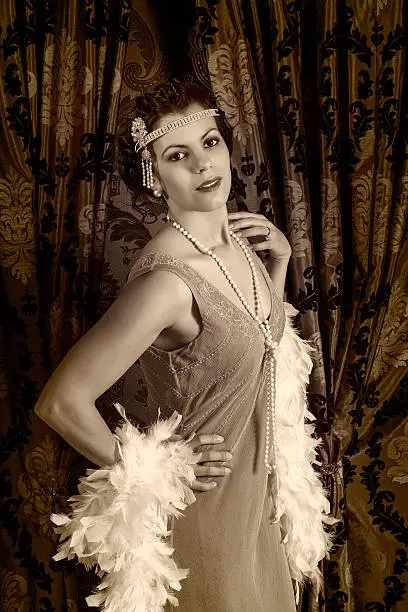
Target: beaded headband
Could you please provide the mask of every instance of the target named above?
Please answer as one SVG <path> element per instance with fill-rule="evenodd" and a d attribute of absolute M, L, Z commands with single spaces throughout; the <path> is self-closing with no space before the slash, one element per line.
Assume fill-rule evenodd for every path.
<path fill-rule="evenodd" d="M 175 121 L 169 123 L 149 133 L 147 132 L 145 123 L 140 117 L 136 117 L 132 122 L 131 131 L 132 137 L 135 143 L 135 151 L 138 152 L 142 149 L 141 156 L 141 165 L 142 169 L 143 185 L 149 189 L 152 188 L 153 182 L 152 164 L 150 151 L 145 147 L 151 142 L 163 135 L 177 128 L 204 118 L 219 115 L 219 110 L 214 108 L 200 111 L 189 115 Z"/>

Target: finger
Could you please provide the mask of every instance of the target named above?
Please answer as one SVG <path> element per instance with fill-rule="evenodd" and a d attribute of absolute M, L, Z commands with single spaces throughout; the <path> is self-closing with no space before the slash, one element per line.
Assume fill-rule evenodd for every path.
<path fill-rule="evenodd" d="M 200 463 L 218 461 L 228 461 L 232 459 L 233 455 L 227 451 L 223 451 L 212 450 L 208 451 L 204 451 L 201 453 Z"/>
<path fill-rule="evenodd" d="M 190 487 L 194 490 L 201 491 L 206 491 L 211 490 L 217 487 L 217 483 L 213 481 L 209 483 L 203 483 L 199 481 L 195 480 Z"/>
<path fill-rule="evenodd" d="M 239 229 L 253 227 L 266 227 L 268 228 L 272 225 L 271 222 L 266 219 L 242 219 L 238 221 L 235 221 L 229 224 L 229 228 L 233 230 L 233 231 Z"/>
<path fill-rule="evenodd" d="M 213 434 L 200 434 L 197 436 L 195 436 L 191 443 L 194 449 L 195 448 L 202 445 L 213 444 L 219 444 L 223 442 L 224 442 L 224 438 L 221 436 Z"/>
<path fill-rule="evenodd" d="M 264 228 L 261 232 L 259 228 L 259 227 L 250 228 L 246 229 L 243 229 L 238 232 L 234 232 L 239 236 L 249 237 L 256 236 L 265 236 L 267 229 L 265 225 Z"/>
<path fill-rule="evenodd" d="M 206 477 L 210 476 L 212 477 L 219 476 L 223 476 L 227 475 L 231 473 L 231 468 L 227 467 L 206 466 L 198 465 L 196 464 L 194 467 L 194 472 L 196 477 Z"/>
<path fill-rule="evenodd" d="M 189 443 L 193 440 L 196 435 L 196 431 L 192 432 L 189 436 L 185 438 L 185 442 L 188 443 Z"/>
<path fill-rule="evenodd" d="M 267 218 L 263 215 L 258 213 L 254 213 L 249 211 L 236 211 L 228 213 L 228 218 L 231 219 L 237 219 L 246 217 L 259 218 L 265 219 Z"/>
<path fill-rule="evenodd" d="M 195 465 L 201 462 L 203 455 L 203 453 L 201 452 L 197 453 L 194 453 L 194 454 L 196 458 L 196 463 Z"/>
<path fill-rule="evenodd" d="M 267 241 L 263 242 L 257 243 L 251 245 L 251 246 L 254 251 L 263 250 L 269 250 L 270 248 L 270 242 L 266 242 Z"/>

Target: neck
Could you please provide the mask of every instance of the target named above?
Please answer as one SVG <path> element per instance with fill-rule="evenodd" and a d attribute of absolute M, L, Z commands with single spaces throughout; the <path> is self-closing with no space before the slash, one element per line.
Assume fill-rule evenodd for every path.
<path fill-rule="evenodd" d="M 174 210 L 169 207 L 168 214 L 170 218 L 170 222 L 175 221 L 181 225 L 186 230 L 204 246 L 209 249 L 213 250 L 217 248 L 233 247 L 233 239 L 229 233 L 228 213 L 226 207 L 222 209 L 206 212 L 196 211 Z"/>

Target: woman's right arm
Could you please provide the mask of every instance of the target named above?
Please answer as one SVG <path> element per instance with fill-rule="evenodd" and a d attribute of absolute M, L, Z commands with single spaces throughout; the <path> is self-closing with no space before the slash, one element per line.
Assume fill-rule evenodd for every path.
<path fill-rule="evenodd" d="M 34 409 L 36 414 L 63 437 L 76 450 L 98 466 L 112 465 L 115 460 L 115 438 L 95 407 L 95 400 L 114 384 L 135 362 L 155 340 L 162 330 L 173 325 L 181 312 L 192 299 L 190 289 L 175 274 L 167 271 L 156 270 L 136 278 L 127 285 L 109 309 L 101 318 L 71 349 L 56 369 L 44 388 Z"/>

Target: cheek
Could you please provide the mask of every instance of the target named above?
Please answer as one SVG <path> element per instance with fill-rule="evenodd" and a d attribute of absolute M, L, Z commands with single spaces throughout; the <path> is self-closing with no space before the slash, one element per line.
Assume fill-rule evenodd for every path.
<path fill-rule="evenodd" d="M 224 143 L 224 147 L 219 147 L 217 151 L 216 152 L 216 158 L 218 162 L 219 163 L 223 165 L 226 169 L 230 170 L 230 162 L 231 164 L 230 155 L 228 149 Z"/>
<path fill-rule="evenodd" d="M 188 188 L 190 179 L 189 174 L 185 169 L 180 166 L 176 167 L 168 168 L 161 174 L 162 182 L 166 189 L 169 195 L 176 193 L 181 193 Z"/>
<path fill-rule="evenodd" d="M 230 184 L 232 179 L 231 170 L 231 161 L 230 156 L 228 150 L 227 152 L 223 157 L 220 163 L 220 167 L 222 168 L 222 174 L 226 180 L 227 180 Z"/>

